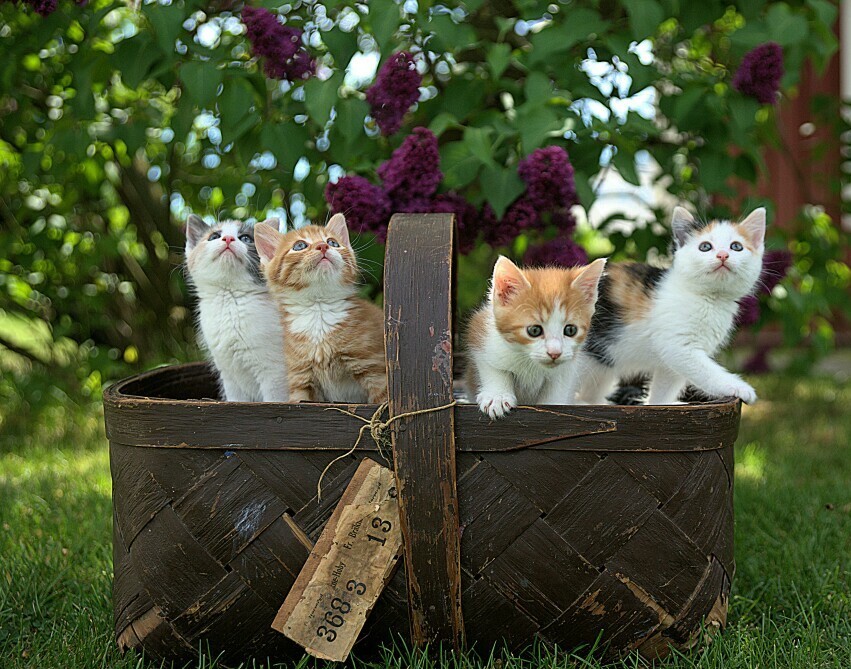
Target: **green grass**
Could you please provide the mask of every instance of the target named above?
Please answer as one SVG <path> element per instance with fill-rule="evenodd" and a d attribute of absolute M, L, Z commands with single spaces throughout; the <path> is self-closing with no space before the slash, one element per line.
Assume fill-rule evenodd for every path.
<path fill-rule="evenodd" d="M 784 668 L 851 668 L 851 389 L 830 381 L 766 377 L 756 382 L 761 396 L 768 399 L 745 411 L 736 456 L 736 552 L 738 569 L 733 586 L 728 629 L 707 647 L 657 663 L 662 667 Z M 23 437 L 4 434 L 0 465 L 0 665 L 3 669 L 50 668 L 138 667 L 141 660 L 138 655 L 119 656 L 112 637 L 111 597 L 111 503 L 107 451 L 97 410 L 67 407 L 41 413 L 40 424 Z M 465 658 L 452 664 L 495 667 L 596 667 L 591 659 L 549 656 L 544 651 L 482 663 Z M 423 667 L 422 661 L 400 653 L 390 654 L 378 667 Z M 638 658 L 628 657 L 613 667 L 644 666 Z M 211 667 L 216 661 L 201 656 L 192 666 Z"/>

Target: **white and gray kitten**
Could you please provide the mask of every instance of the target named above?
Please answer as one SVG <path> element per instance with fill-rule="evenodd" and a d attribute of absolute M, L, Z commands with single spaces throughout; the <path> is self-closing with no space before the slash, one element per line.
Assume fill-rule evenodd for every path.
<path fill-rule="evenodd" d="M 685 209 L 678 207 L 673 211 L 674 255 L 670 269 L 662 269 L 639 263 L 611 263 L 600 285 L 597 306 L 585 348 L 580 359 L 583 377 L 578 399 L 591 404 L 604 404 L 618 379 L 651 375 L 648 404 L 673 404 L 688 383 L 714 397 L 737 397 L 748 403 L 756 402 L 757 394 L 749 384 L 717 363 L 713 358 L 731 337 L 740 299 L 754 291 L 761 272 L 766 221 L 766 209 L 758 208 L 739 223 L 724 221 L 699 222 Z"/>
<path fill-rule="evenodd" d="M 198 320 L 201 338 L 219 374 L 223 398 L 230 401 L 287 401 L 289 396 L 283 350 L 284 334 L 277 308 L 270 298 L 259 265 L 259 257 L 254 244 L 253 225 L 241 221 L 225 220 L 210 226 L 197 215 L 189 215 L 186 228 L 186 261 L 191 285 L 198 298 Z M 278 229 L 278 219 L 265 221 Z"/>

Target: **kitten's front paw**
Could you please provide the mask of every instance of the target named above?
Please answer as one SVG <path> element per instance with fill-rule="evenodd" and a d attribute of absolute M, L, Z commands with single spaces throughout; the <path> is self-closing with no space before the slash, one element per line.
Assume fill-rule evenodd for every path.
<path fill-rule="evenodd" d="M 758 399 L 755 389 L 745 382 L 740 380 L 740 381 L 729 388 L 725 395 L 740 398 L 745 403 L 751 405 L 755 403 Z"/>
<path fill-rule="evenodd" d="M 517 405 L 516 397 L 512 393 L 492 394 L 480 393 L 477 397 L 477 402 L 480 410 L 492 419 L 501 418 Z"/>

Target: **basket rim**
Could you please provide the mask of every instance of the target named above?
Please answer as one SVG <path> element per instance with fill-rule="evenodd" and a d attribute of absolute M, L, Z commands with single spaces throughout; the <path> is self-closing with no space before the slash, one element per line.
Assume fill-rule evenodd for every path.
<path fill-rule="evenodd" d="M 163 366 L 120 380 L 104 390 L 104 408 L 107 437 L 112 441 L 127 446 L 170 449 L 317 451 L 346 451 L 352 446 L 361 426 L 373 416 L 379 406 L 370 404 L 235 402 L 210 399 L 172 399 L 133 393 L 135 383 L 183 381 L 191 384 L 193 379 L 209 380 L 211 368 L 206 361 Z M 473 404 L 460 403 L 454 406 L 457 451 L 474 452 L 507 452 L 531 448 L 543 450 L 605 452 L 696 452 L 731 447 L 737 436 L 741 407 L 740 400 L 727 399 L 709 402 L 659 406 L 563 405 L 519 407 L 498 421 L 491 421 Z M 371 439 L 363 439 L 357 448 L 368 451 L 378 451 Z M 671 429 L 659 430 L 660 424 Z"/>

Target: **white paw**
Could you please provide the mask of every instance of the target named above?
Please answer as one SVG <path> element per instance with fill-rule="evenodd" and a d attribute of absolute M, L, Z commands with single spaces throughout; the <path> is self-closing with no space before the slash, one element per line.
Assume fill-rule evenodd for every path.
<path fill-rule="evenodd" d="M 495 394 L 479 393 L 477 397 L 477 402 L 480 410 L 492 419 L 501 418 L 517 405 L 516 397 L 510 393 Z"/>
<path fill-rule="evenodd" d="M 739 398 L 745 403 L 751 405 L 757 401 L 757 395 L 753 387 L 743 381 L 739 381 L 739 382 L 729 387 L 724 394 L 727 396 L 731 396 Z"/>

